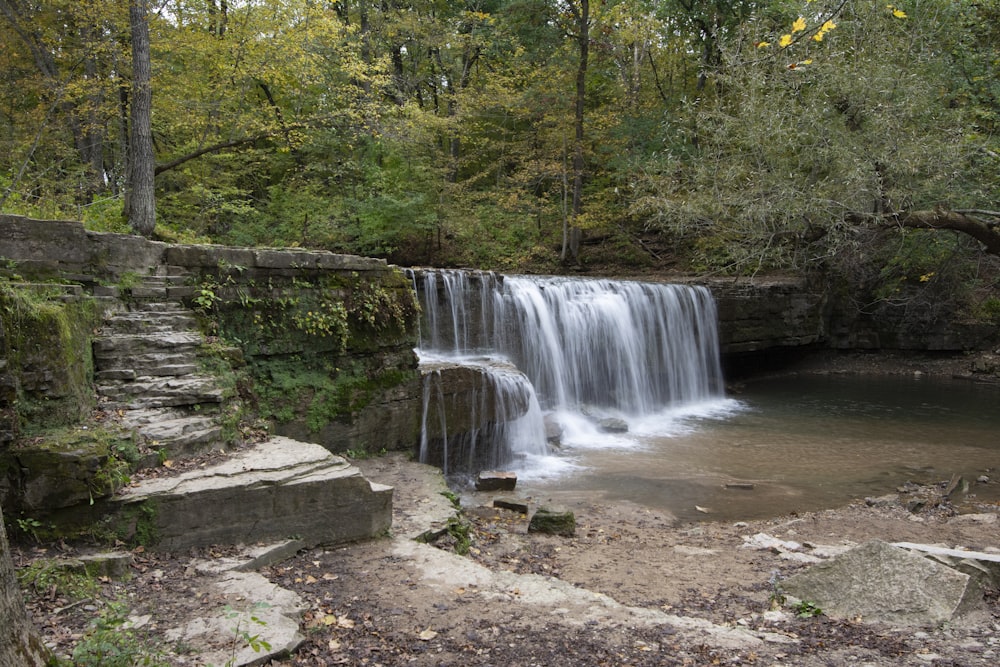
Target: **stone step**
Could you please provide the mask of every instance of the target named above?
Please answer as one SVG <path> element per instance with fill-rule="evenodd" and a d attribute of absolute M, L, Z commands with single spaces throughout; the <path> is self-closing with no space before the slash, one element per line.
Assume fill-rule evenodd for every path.
<path fill-rule="evenodd" d="M 93 342 L 93 349 L 96 357 L 106 357 L 122 354 L 144 353 L 152 350 L 165 349 L 172 351 L 195 349 L 203 343 L 204 339 L 200 333 L 190 331 L 176 332 L 177 331 L 145 334 L 119 334 L 95 338 Z"/>
<path fill-rule="evenodd" d="M 126 412 L 122 419 L 123 424 L 127 427 L 141 429 L 147 425 L 195 417 L 203 419 L 214 419 L 215 410 L 210 406 L 206 406 L 195 414 L 189 409 L 182 407 L 169 407 L 136 409 Z"/>
<path fill-rule="evenodd" d="M 116 355 L 95 355 L 96 366 L 99 373 L 109 373 L 106 380 L 133 380 L 138 377 L 150 376 L 180 375 L 198 371 L 196 350 L 187 350 L 174 352 L 155 352 L 146 354 Z M 185 370 L 185 373 L 176 371 Z"/>
<path fill-rule="evenodd" d="M 192 311 L 179 302 L 167 300 L 168 301 L 146 301 L 132 304 L 130 310 L 134 312 L 178 312 L 191 313 Z"/>
<path fill-rule="evenodd" d="M 101 333 L 105 335 L 126 334 L 149 334 L 169 331 L 197 333 L 197 320 L 192 314 L 181 311 L 171 311 L 163 312 L 149 311 L 137 312 L 131 311 L 117 314 L 107 319 Z"/>
<path fill-rule="evenodd" d="M 209 417 L 188 417 L 148 425 L 137 429 L 147 441 L 147 446 L 157 451 L 160 459 L 170 459 L 175 460 L 199 455 L 217 449 L 225 449 L 222 427 Z"/>
<path fill-rule="evenodd" d="M 142 376 L 166 377 L 170 376 L 177 377 L 197 373 L 199 366 L 194 363 L 178 363 L 170 364 L 158 363 L 146 365 L 142 364 L 137 364 L 133 361 L 124 360 L 121 368 L 111 368 L 102 364 L 102 370 L 95 373 L 95 378 L 98 382 L 107 383 L 115 381 L 133 381 Z"/>
<path fill-rule="evenodd" d="M 205 403 L 221 403 L 223 399 L 223 391 L 212 376 L 188 375 L 189 376 L 160 378 L 142 377 L 130 382 L 115 383 L 97 386 L 98 394 L 111 403 L 111 407 L 121 407 L 129 409 L 194 405 Z"/>
<path fill-rule="evenodd" d="M 219 544 L 249 544 L 296 535 L 307 548 L 322 544 L 334 544 L 374 537 L 390 528 L 392 512 L 392 487 L 370 483 L 356 467 L 316 444 L 274 437 L 215 465 L 186 472 L 176 476 L 147 479 L 111 500 L 113 506 L 122 509 L 122 517 L 136 516 L 152 525 L 141 526 L 144 533 L 156 536 L 156 546 L 167 551 Z M 139 528 L 132 525 L 133 534 L 122 535 L 123 539 L 134 539 Z M 156 510 L 143 513 L 144 505 Z"/>
<path fill-rule="evenodd" d="M 129 295 L 135 299 L 162 299 L 166 298 L 167 294 L 166 286 L 152 285 L 143 284 L 131 287 L 128 290 Z"/>

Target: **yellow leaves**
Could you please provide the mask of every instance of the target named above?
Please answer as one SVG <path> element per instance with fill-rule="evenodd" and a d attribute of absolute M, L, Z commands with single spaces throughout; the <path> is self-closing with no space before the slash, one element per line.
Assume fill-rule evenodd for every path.
<path fill-rule="evenodd" d="M 907 14 L 902 10 L 898 8 L 891 4 L 888 4 L 887 7 L 892 13 L 894 17 L 901 19 L 907 18 Z"/>
<path fill-rule="evenodd" d="M 836 28 L 836 24 L 831 20 L 827 20 L 820 28 L 812 37 L 813 40 L 818 42 L 822 41 L 826 33 Z"/>
<path fill-rule="evenodd" d="M 778 43 L 779 47 L 783 49 L 789 47 L 796 41 L 793 36 L 797 33 L 804 32 L 807 28 L 807 23 L 804 17 L 800 16 L 793 22 L 790 33 L 781 36 Z M 837 27 L 835 23 L 831 20 L 827 20 L 821 25 L 811 37 L 812 41 L 822 42 L 826 34 Z M 761 41 L 756 44 L 756 48 L 762 48 L 770 46 L 770 42 L 765 41 Z"/>
<path fill-rule="evenodd" d="M 789 70 L 796 70 L 804 66 L 812 64 L 812 59 L 807 59 L 794 63 L 792 63 L 787 66 Z"/>
<path fill-rule="evenodd" d="M 936 272 L 932 272 L 934 271 L 919 276 L 919 282 L 924 283 L 928 282 L 935 276 Z"/>

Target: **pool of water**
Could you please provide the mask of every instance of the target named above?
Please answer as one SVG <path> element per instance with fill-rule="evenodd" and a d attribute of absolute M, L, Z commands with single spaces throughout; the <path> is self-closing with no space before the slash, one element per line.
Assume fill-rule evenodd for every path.
<path fill-rule="evenodd" d="M 749 382 L 742 393 L 706 408 L 631 423 L 628 435 L 577 434 L 550 458 L 523 463 L 518 490 L 541 502 L 626 501 L 669 512 L 681 519 L 750 519 L 834 507 L 854 499 L 891 493 L 904 482 L 934 483 L 959 473 L 972 482 L 986 474 L 992 482 L 971 489 L 981 501 L 996 502 L 1000 495 L 1000 387 L 963 381 L 904 377 L 794 376 Z"/>

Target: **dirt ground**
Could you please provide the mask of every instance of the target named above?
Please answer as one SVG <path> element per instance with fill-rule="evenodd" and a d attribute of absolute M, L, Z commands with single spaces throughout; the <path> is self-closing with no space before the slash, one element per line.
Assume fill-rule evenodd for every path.
<path fill-rule="evenodd" d="M 362 543 L 307 550 L 261 571 L 270 581 L 299 593 L 306 608 L 300 628 L 306 640 L 293 654 L 272 663 L 286 665 L 496 665 L 500 666 L 683 665 L 878 665 L 989 666 L 1000 664 L 1000 601 L 996 590 L 985 591 L 985 611 L 958 623 L 935 627 L 892 627 L 859 619 L 839 620 L 823 615 L 799 617 L 791 607 L 774 605 L 781 579 L 805 566 L 775 550 L 747 548 L 748 539 L 759 533 L 813 547 L 842 547 L 874 539 L 925 543 L 983 551 L 1000 549 L 1000 506 L 976 498 L 977 484 L 1000 484 L 1000 470 L 942 501 L 948 479 L 933 487 L 907 487 L 891 497 L 857 501 L 844 507 L 747 522 L 679 521 L 671 516 L 628 504 L 572 506 L 577 525 L 574 538 L 529 533 L 527 515 L 492 507 L 494 494 L 467 495 L 460 515 L 468 527 L 466 544 L 461 525 L 429 545 L 410 539 L 420 529 L 420 508 L 449 502 L 428 481 L 426 468 L 398 454 L 356 462 L 370 480 L 395 486 L 393 535 Z M 98 593 L 74 605 L 57 591 L 30 591 L 30 609 L 46 640 L 61 654 L 68 654 L 95 615 L 113 598 L 126 599 L 133 615 L 149 615 L 151 620 L 136 633 L 171 665 L 202 665 L 192 648 L 163 641 L 163 630 L 217 602 L 192 563 L 227 556 L 232 550 L 211 549 L 181 554 L 134 552 L 133 577 L 126 583 L 102 578 Z M 913 372 L 912 368 L 862 358 L 805 369 L 811 372 Z M 22 564 L 72 548 L 23 548 L 15 553 Z M 949 373 L 968 366 L 964 363 L 920 372 Z M 915 499 L 931 501 L 915 511 Z M 531 499 L 532 508 L 546 499 Z"/>

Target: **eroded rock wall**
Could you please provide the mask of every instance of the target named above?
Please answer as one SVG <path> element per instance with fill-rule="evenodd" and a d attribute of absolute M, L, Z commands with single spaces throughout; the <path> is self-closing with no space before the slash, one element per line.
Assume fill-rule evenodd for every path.
<path fill-rule="evenodd" d="M 240 393 L 248 405 L 275 424 L 278 432 L 320 443 L 334 451 L 412 448 L 419 438 L 419 379 L 414 348 L 417 343 L 417 305 L 412 286 L 403 271 L 380 260 L 298 249 L 258 249 L 168 244 L 127 235 L 88 232 L 77 222 L 35 220 L 18 216 L 0 216 L 0 272 L 14 282 L 50 280 L 73 284 L 85 302 L 93 300 L 96 312 L 115 310 L 132 297 L 179 302 L 201 314 L 209 341 L 237 347 L 239 353 L 233 361 Z M 31 377 L 47 377 L 44 371 L 28 370 L 5 354 L 0 363 L 0 433 L 12 433 L 22 418 L 14 407 Z M 84 331 L 71 336 L 89 350 L 90 343 Z M 92 374 L 89 356 L 73 367 Z M 63 362 L 49 369 L 51 378 L 67 370 Z M 81 396 L 81 412 L 88 407 Z"/>

